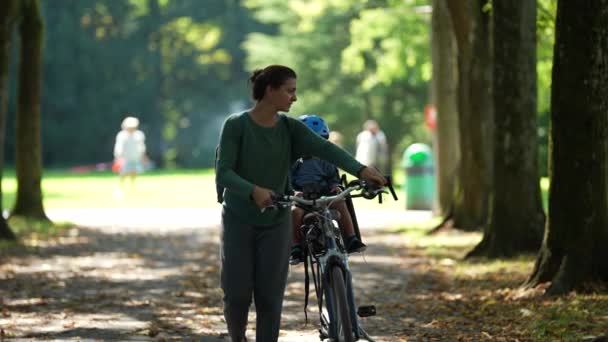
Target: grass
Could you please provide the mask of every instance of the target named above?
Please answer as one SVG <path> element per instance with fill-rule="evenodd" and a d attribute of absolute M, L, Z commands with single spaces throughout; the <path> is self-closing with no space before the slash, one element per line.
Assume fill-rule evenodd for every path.
<path fill-rule="evenodd" d="M 138 176 L 134 189 L 125 191 L 122 196 L 117 196 L 116 191 L 119 187 L 118 175 L 108 172 L 95 172 L 83 174 L 74 173 L 64 170 L 46 170 L 43 177 L 42 184 L 44 205 L 46 209 L 69 208 L 102 208 L 157 207 L 161 208 L 194 207 L 212 207 L 217 205 L 213 169 L 202 169 L 198 170 L 155 170 Z M 356 198 L 355 207 L 365 209 L 385 209 L 400 210 L 405 208 L 403 183 L 406 181 L 402 171 L 394 171 L 394 178 L 395 188 L 399 201 L 394 201 L 391 196 L 383 196 L 384 204 L 379 204 L 377 200 L 370 201 Z M 16 182 L 14 172 L 9 171 L 4 174 L 2 184 L 4 208 L 12 208 L 15 200 Z M 543 200 L 546 208 L 549 181 L 545 177 L 541 181 Z"/>
<path fill-rule="evenodd" d="M 128 189 L 119 197 L 116 191 L 119 187 L 119 180 L 118 176 L 109 172 L 97 172 L 85 174 L 79 174 L 57 170 L 45 171 L 42 183 L 43 198 L 45 209 L 72 208 L 172 208 L 185 207 L 199 208 L 217 206 L 213 169 L 203 169 L 201 170 L 186 170 L 170 171 L 156 170 L 138 176 L 134 189 Z M 399 202 L 385 196 L 384 204 L 378 204 L 376 200 L 372 201 L 357 199 L 355 205 L 362 208 L 377 209 L 400 209 L 406 207 L 400 190 L 396 188 L 399 198 Z M 5 208 L 11 208 L 15 202 L 16 180 L 13 174 L 8 173 L 3 179 L 3 199 Z"/>
<path fill-rule="evenodd" d="M 434 274 L 432 282 L 443 285 L 437 288 L 432 300 L 428 300 L 414 305 L 428 308 L 437 317 L 445 317 L 438 320 L 437 327 L 449 334 L 457 332 L 464 336 L 462 340 L 480 340 L 480 332 L 498 341 L 582 341 L 608 333 L 608 297 L 606 289 L 601 289 L 595 293 L 571 293 L 565 296 L 549 297 L 543 295 L 544 285 L 534 289 L 524 289 L 520 287 L 531 273 L 535 259 L 534 255 L 523 255 L 510 259 L 490 260 L 485 258 L 469 260 L 463 260 L 464 255 L 481 239 L 481 233 L 465 233 L 454 230 L 442 232 L 432 236 L 425 235 L 427 231 L 436 224 L 436 219 L 414 225 L 408 225 L 398 228 L 415 254 L 419 253 L 429 258 L 429 263 L 418 270 L 423 275 Z"/>
<path fill-rule="evenodd" d="M 11 217 L 8 221 L 11 231 L 17 236 L 17 241 L 12 241 L 0 240 L 0 258 L 2 254 L 14 247 L 24 246 L 20 242 L 27 241 L 25 245 L 30 246 L 36 245 L 36 241 L 46 240 L 55 236 L 66 229 L 74 227 L 74 224 L 67 222 L 54 222 L 18 217 Z"/>
<path fill-rule="evenodd" d="M 209 207 L 216 204 L 216 193 L 212 170 L 181 170 L 179 171 L 153 171 L 139 176 L 133 189 L 128 189 L 120 196 L 116 193 L 119 188 L 119 179 L 117 175 L 107 172 L 98 172 L 86 174 L 77 174 L 64 171 L 49 171 L 45 172 L 42 182 L 43 197 L 45 209 L 68 208 L 112 208 L 135 207 Z M 16 182 L 15 178 L 10 176 L 3 179 L 4 207 L 11 208 L 15 200 Z"/>

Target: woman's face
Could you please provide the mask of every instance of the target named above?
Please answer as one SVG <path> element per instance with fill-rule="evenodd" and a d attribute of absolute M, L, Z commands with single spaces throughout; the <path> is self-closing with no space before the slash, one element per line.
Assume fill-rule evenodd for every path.
<path fill-rule="evenodd" d="M 288 112 L 292 104 L 297 101 L 296 90 L 296 78 L 288 78 L 280 87 L 276 88 L 269 87 L 267 93 L 270 99 L 276 107 L 278 111 Z"/>

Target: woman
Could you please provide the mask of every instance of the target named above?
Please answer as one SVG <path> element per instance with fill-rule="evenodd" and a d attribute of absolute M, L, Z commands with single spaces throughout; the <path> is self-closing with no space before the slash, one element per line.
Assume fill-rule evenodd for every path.
<path fill-rule="evenodd" d="M 328 161 L 356 176 L 382 185 L 386 184 L 386 179 L 375 170 L 364 166 L 343 150 L 317 135 L 302 123 L 279 113 L 288 111 L 296 98 L 296 74 L 291 68 L 278 65 L 273 65 L 254 71 L 250 79 L 255 106 L 244 113 L 230 115 L 224 123 L 220 137 L 216 182 L 225 189 L 222 217 L 221 258 L 221 285 L 224 292 L 224 313 L 229 333 L 233 341 L 244 341 L 249 307 L 253 294 L 256 310 L 256 341 L 277 341 L 279 330 L 283 298 L 288 270 L 291 225 L 290 209 L 260 211 L 273 203 L 270 196 L 274 193 L 284 193 L 288 187 L 288 175 L 290 167 L 295 160 L 304 155 L 312 155 Z"/>

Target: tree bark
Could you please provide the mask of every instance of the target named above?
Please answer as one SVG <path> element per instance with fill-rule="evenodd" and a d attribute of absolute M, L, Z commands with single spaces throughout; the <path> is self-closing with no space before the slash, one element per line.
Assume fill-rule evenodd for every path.
<path fill-rule="evenodd" d="M 457 67 L 457 52 L 455 38 L 446 0 L 434 0 L 432 16 L 432 60 L 433 72 L 431 96 L 437 112 L 436 142 L 435 146 L 438 204 L 439 215 L 448 215 L 451 208 L 460 155 L 459 144 L 457 92 L 458 88 Z"/>
<path fill-rule="evenodd" d="M 483 10 L 486 0 L 474 1 L 447 1 L 448 7 L 454 28 L 458 51 L 458 99 L 460 150 L 461 155 L 456 186 L 453 199 L 453 218 L 455 227 L 464 230 L 478 230 L 487 222 L 489 196 L 492 185 L 492 166 L 491 162 L 493 127 L 492 98 L 492 64 L 489 29 L 489 14 Z"/>
<path fill-rule="evenodd" d="M 149 154 L 156 164 L 161 167 L 165 165 L 165 152 L 162 147 L 166 145 L 162 132 L 165 124 L 164 107 L 164 103 L 166 96 L 164 89 L 165 87 L 165 74 L 163 68 L 163 58 L 162 54 L 163 34 L 159 28 L 165 23 L 160 5 L 158 0 L 148 0 L 147 4 L 149 12 L 146 21 L 146 37 L 149 41 L 148 48 L 148 52 L 150 56 L 150 81 L 153 85 L 152 89 L 153 109 L 151 113 L 142 113 L 137 115 L 148 121 L 146 124 L 149 128 L 149 132 L 146 132 L 148 141 L 156 143 L 149 143 Z"/>
<path fill-rule="evenodd" d="M 577 288 L 587 281 L 599 279 L 608 280 L 608 254 L 607 181 L 608 89 L 608 0 L 584 0 L 575 2 L 559 0 L 557 10 L 552 85 L 551 109 L 550 160 L 549 164 L 551 180 L 549 202 L 549 214 L 543 242 L 533 272 L 527 282 L 527 286 L 534 286 L 544 282 L 551 281 L 546 294 L 562 294 Z"/>
<path fill-rule="evenodd" d="M 19 83 L 18 106 L 16 120 L 16 158 L 17 192 L 16 203 L 11 215 L 28 217 L 37 219 L 48 220 L 43 208 L 41 185 L 42 169 L 40 110 L 42 70 L 42 47 L 43 27 L 38 0 L 21 0 L 22 19 L 20 27 L 21 39 L 21 61 L 19 69 Z"/>
<path fill-rule="evenodd" d="M 2 190 L 2 177 L 4 165 L 4 152 L 6 125 L 6 116 L 8 104 L 8 89 L 9 71 L 10 49 L 12 32 L 17 1 L 13 0 L 0 1 L 0 240 L 15 240 L 16 237 L 2 214 L 3 209 Z"/>
<path fill-rule="evenodd" d="M 545 217 L 542 205 L 538 171 L 536 114 L 537 108 L 536 55 L 536 0 L 522 0 L 520 1 L 497 1 L 493 3 L 494 71 L 494 141 L 493 166 L 495 183 L 491 199 L 490 222 L 485 226 L 483 240 L 466 256 L 509 257 L 524 252 L 537 251 L 541 244 Z"/>

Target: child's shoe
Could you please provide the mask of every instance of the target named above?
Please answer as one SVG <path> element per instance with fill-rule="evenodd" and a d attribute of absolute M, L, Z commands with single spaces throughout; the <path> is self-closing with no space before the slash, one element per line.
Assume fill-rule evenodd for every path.
<path fill-rule="evenodd" d="M 352 236 L 347 238 L 345 242 L 346 246 L 346 249 L 349 254 L 351 253 L 362 252 L 366 250 L 367 246 L 359 240 L 355 235 Z"/>
<path fill-rule="evenodd" d="M 301 245 L 297 244 L 292 246 L 291 251 L 290 259 L 289 263 L 292 265 L 296 265 L 304 261 L 304 256 Z"/>

